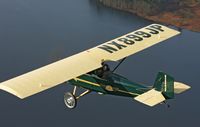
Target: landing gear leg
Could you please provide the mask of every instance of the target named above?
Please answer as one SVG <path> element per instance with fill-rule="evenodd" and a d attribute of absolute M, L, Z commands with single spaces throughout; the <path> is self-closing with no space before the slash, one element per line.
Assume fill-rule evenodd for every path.
<path fill-rule="evenodd" d="M 77 85 L 76 87 L 75 85 L 72 93 L 70 92 L 66 92 L 64 95 L 64 102 L 67 107 L 71 109 L 74 109 L 75 108 L 77 104 L 77 100 L 91 92 L 90 90 L 86 90 L 86 91 L 77 96 L 76 97 Z"/>
<path fill-rule="evenodd" d="M 87 90 L 81 94 L 75 98 L 78 99 L 79 99 L 79 98 L 84 96 L 90 93 L 92 91 L 89 90 Z"/>

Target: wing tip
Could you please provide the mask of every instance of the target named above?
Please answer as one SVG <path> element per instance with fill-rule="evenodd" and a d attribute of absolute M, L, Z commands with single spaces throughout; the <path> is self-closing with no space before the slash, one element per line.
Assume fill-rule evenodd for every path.
<path fill-rule="evenodd" d="M 171 27 L 167 25 L 157 24 L 159 23 L 154 23 L 149 26 L 158 25 L 159 25 L 165 28 L 165 29 L 169 29 L 173 31 L 174 32 L 174 36 L 177 35 L 181 34 L 181 31 L 178 30 Z"/>
<path fill-rule="evenodd" d="M 22 99 L 26 98 L 20 94 L 16 91 L 9 87 L 2 85 L 0 85 L 0 89 L 9 93 L 21 99 Z"/>

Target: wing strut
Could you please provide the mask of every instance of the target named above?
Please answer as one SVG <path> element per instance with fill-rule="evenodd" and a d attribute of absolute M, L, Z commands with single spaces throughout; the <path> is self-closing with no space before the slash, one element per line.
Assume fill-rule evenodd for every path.
<path fill-rule="evenodd" d="M 127 57 L 123 58 L 113 70 L 112 72 L 115 72 L 120 65 L 124 62 Z"/>

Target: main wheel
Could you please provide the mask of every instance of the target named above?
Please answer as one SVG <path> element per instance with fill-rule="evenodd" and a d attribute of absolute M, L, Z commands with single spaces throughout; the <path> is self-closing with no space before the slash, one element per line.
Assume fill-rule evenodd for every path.
<path fill-rule="evenodd" d="M 67 107 L 71 109 L 75 108 L 77 103 L 76 97 L 72 94 L 72 93 L 68 92 L 64 94 L 64 102 Z"/>

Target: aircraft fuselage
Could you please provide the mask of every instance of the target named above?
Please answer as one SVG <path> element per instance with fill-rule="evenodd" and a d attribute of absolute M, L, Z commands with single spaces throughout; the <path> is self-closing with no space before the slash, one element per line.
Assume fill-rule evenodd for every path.
<path fill-rule="evenodd" d="M 117 74 L 111 72 L 106 76 L 102 78 L 101 78 L 94 74 L 85 74 L 74 79 L 69 81 L 72 85 L 76 85 L 77 86 L 82 87 L 89 90 L 98 92 L 104 94 L 108 94 L 122 96 L 130 97 L 134 97 L 143 93 L 149 90 L 150 90 L 150 88 L 133 82 Z"/>

